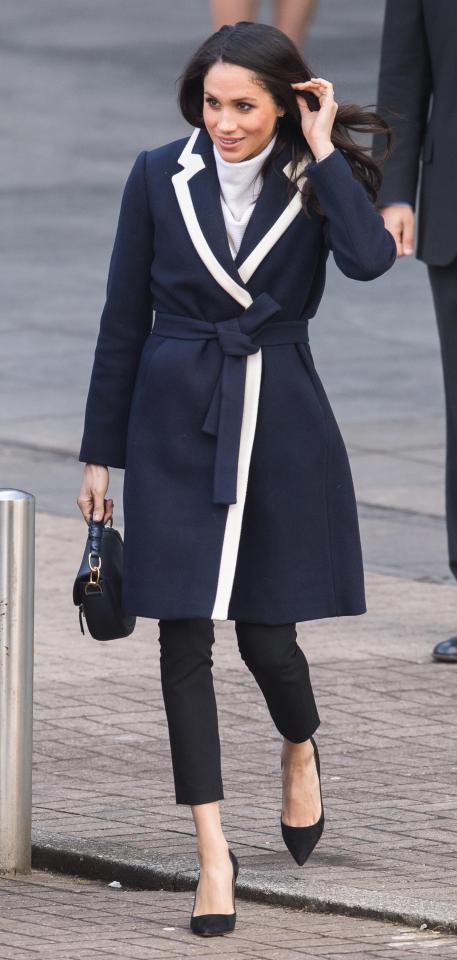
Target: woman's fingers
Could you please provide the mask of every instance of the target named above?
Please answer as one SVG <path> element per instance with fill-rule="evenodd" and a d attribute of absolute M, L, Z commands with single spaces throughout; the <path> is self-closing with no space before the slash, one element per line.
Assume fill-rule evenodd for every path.
<path fill-rule="evenodd" d="M 317 97 L 320 103 L 323 103 L 327 101 L 335 103 L 334 99 L 333 86 L 330 81 L 326 81 L 320 78 L 316 78 L 308 81 L 293 83 L 290 85 L 300 90 L 305 90 Z M 303 102 L 303 98 L 298 97 L 298 103 Z"/>
<path fill-rule="evenodd" d="M 292 83 L 291 86 L 301 91 L 305 91 L 314 95 L 318 100 L 321 109 L 328 107 L 334 110 L 335 114 L 339 106 L 334 99 L 333 84 L 329 81 L 327 81 L 322 78 L 314 78 L 310 80 Z M 299 108 L 301 109 L 306 101 L 297 92 L 296 97 Z"/>
<path fill-rule="evenodd" d="M 114 502 L 111 498 L 105 501 L 105 512 L 104 521 L 105 523 L 109 520 L 113 518 L 113 512 Z"/>
<path fill-rule="evenodd" d="M 81 511 L 86 522 L 88 523 L 91 517 L 92 512 L 93 508 L 93 498 L 89 493 L 88 495 L 80 494 L 76 501 Z"/>
<path fill-rule="evenodd" d="M 290 85 L 294 87 L 298 87 L 301 89 L 308 87 L 314 87 L 322 89 L 323 92 L 327 93 L 333 90 L 333 84 L 329 81 L 322 78 L 313 78 L 307 81 L 294 82 Z"/>
<path fill-rule="evenodd" d="M 94 507 L 94 511 L 93 518 L 96 520 L 102 520 L 104 524 L 111 518 L 113 517 L 113 507 L 114 503 L 112 499 L 107 499 L 105 498 L 98 507 Z"/>
<path fill-rule="evenodd" d="M 113 518 L 114 502 L 112 498 L 99 500 L 100 498 L 89 495 L 77 497 L 77 503 L 87 523 L 92 519 L 99 520 L 103 519 L 104 524 Z M 94 503 L 98 504 L 97 508 Z"/>
<path fill-rule="evenodd" d="M 105 502 L 103 494 L 95 490 L 93 493 L 93 501 L 94 505 L 93 514 L 93 520 L 100 521 L 104 519 L 105 511 Z"/>

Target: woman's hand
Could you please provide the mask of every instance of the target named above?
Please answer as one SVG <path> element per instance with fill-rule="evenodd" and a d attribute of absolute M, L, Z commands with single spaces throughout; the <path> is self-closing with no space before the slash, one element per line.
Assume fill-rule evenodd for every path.
<path fill-rule="evenodd" d="M 92 516 L 94 520 L 101 520 L 105 523 L 113 516 L 113 499 L 104 499 L 109 483 L 109 473 L 107 465 L 91 464 L 85 464 L 81 486 L 80 493 L 76 501 L 87 523 L 88 523 Z"/>
<path fill-rule="evenodd" d="M 308 144 L 314 155 L 318 159 L 328 153 L 333 151 L 334 147 L 331 141 L 331 133 L 338 106 L 333 95 L 333 86 L 330 81 L 320 78 L 314 78 L 308 81 L 291 83 L 292 87 L 314 94 L 319 102 L 319 110 L 311 111 L 304 97 L 296 95 L 297 104 L 300 110 L 303 133 Z"/>

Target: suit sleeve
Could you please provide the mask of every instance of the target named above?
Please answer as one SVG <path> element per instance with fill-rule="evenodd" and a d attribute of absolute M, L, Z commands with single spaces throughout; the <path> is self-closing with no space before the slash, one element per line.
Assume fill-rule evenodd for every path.
<path fill-rule="evenodd" d="M 153 257 L 153 225 L 149 210 L 145 171 L 146 151 L 142 151 L 136 159 L 128 177 L 123 193 L 114 245 L 109 265 L 105 303 L 101 317 L 86 405 L 83 435 L 78 460 L 124 468 L 129 411 L 141 350 L 152 325 L 152 299 L 150 287 L 150 270 Z"/>
<path fill-rule="evenodd" d="M 396 245 L 393 236 L 385 227 L 383 218 L 376 210 L 364 187 L 353 175 L 351 166 L 339 149 L 335 149 L 331 154 L 320 162 L 313 161 L 304 169 L 314 189 L 324 214 L 324 233 L 326 244 L 332 251 L 337 266 L 347 277 L 364 281 L 371 280 L 385 273 L 396 260 Z"/>
<path fill-rule="evenodd" d="M 387 0 L 383 28 L 377 99 L 377 110 L 390 125 L 394 133 L 392 156 L 385 162 L 383 183 L 377 202 L 377 206 L 385 206 L 399 199 L 415 207 L 420 158 L 432 89 L 431 64 L 423 15 L 422 0 Z M 373 140 L 373 154 L 380 157 L 385 149 L 385 137 L 377 133 Z"/>

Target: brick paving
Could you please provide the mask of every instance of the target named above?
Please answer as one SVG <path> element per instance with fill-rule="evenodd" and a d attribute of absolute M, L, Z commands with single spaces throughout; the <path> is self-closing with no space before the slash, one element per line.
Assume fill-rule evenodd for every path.
<path fill-rule="evenodd" d="M 263 883 L 306 893 L 313 890 L 329 891 L 336 900 L 394 903 L 397 897 L 432 905 L 457 922 L 455 903 L 457 829 L 455 817 L 457 771 L 455 713 L 455 667 L 431 662 L 431 646 L 457 626 L 455 587 L 367 573 L 368 615 L 299 625 L 299 640 L 308 658 L 321 717 L 318 739 L 321 754 L 326 826 L 323 838 L 305 867 L 298 867 L 284 847 L 279 828 L 281 739 L 271 721 L 262 696 L 239 655 L 232 623 L 216 624 L 214 674 L 219 713 L 225 793 L 222 810 L 225 833 L 244 870 L 253 870 Z M 34 838 L 70 844 L 82 841 L 113 857 L 149 859 L 192 871 L 197 867 L 191 808 L 175 804 L 167 728 L 160 685 L 157 623 L 141 618 L 132 637 L 102 644 L 81 633 L 70 594 L 86 533 L 82 519 L 37 514 L 37 627 L 35 681 L 34 788 Z M 58 578 L 54 573 L 55 544 L 59 544 Z"/>
<path fill-rule="evenodd" d="M 0 960 L 31 960 L 42 957 L 46 960 L 102 960 L 119 957 L 129 960 L 160 960 L 164 958 L 193 957 L 255 958 L 259 960 L 303 960 L 314 958 L 372 960 L 399 956 L 404 960 L 430 956 L 442 960 L 457 955 L 457 937 L 443 933 L 373 920 L 329 916 L 236 900 L 237 924 L 234 932 L 221 938 L 206 940 L 195 936 L 189 929 L 189 918 L 193 902 L 192 894 L 157 890 L 115 889 L 99 882 L 75 879 L 37 871 L 28 879 L 0 879 Z"/>

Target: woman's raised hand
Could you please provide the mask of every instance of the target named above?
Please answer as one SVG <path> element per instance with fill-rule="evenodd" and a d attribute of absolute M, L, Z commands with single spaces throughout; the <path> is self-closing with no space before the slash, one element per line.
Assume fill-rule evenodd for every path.
<path fill-rule="evenodd" d="M 80 493 L 76 501 L 87 523 L 88 523 L 91 517 L 95 520 L 101 520 L 105 523 L 113 516 L 113 499 L 105 499 L 109 483 L 109 471 L 106 465 L 93 464 L 89 463 L 85 465 L 81 485 Z"/>
<path fill-rule="evenodd" d="M 306 140 L 315 157 L 318 158 L 330 152 L 334 149 L 331 139 L 331 133 L 334 121 L 338 108 L 338 103 L 334 100 L 333 87 L 330 81 L 320 78 L 313 78 L 309 81 L 290 83 L 293 88 L 314 94 L 319 101 L 320 109 L 314 111 L 310 110 L 305 98 L 297 94 L 296 99 L 301 115 L 302 130 Z"/>

